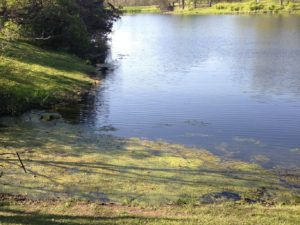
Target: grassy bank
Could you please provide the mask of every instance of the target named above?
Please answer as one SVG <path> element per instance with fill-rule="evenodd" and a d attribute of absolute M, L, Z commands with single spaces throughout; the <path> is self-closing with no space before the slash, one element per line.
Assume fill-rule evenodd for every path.
<path fill-rule="evenodd" d="M 175 7 L 174 11 L 170 11 L 166 12 L 160 10 L 158 6 L 147 6 L 125 7 L 122 9 L 123 13 L 133 14 L 134 13 L 164 13 L 171 14 L 194 15 L 198 15 L 221 14 L 280 14 L 284 13 L 287 14 L 300 14 L 300 3 L 294 3 L 290 2 L 285 4 L 281 6 L 281 5 L 272 1 L 262 1 L 258 3 L 252 1 L 250 2 L 226 3 L 227 2 L 214 4 L 212 7 L 203 7 L 199 8 L 187 7 L 184 10 L 177 6 Z"/>
<path fill-rule="evenodd" d="M 255 224 L 264 225 L 298 225 L 300 220 L 300 206 L 272 206 L 268 207 L 259 205 L 243 205 L 233 204 L 205 205 L 193 207 L 189 206 L 166 206 L 158 208 L 151 208 L 131 207 L 116 205 L 101 205 L 94 203 L 79 202 L 41 201 L 22 201 L 3 201 L 0 207 L 0 223 L 4 225 L 30 224 L 35 225 L 47 224 L 49 225 L 68 224 L 72 225 L 81 224 L 91 225 L 96 224 L 134 224 L 138 225 L 143 224 L 164 225 L 181 224 L 226 225 L 251 225 Z"/>
<path fill-rule="evenodd" d="M 94 82 L 87 74 L 93 72 L 95 69 L 87 65 L 77 57 L 60 52 L 47 51 L 23 42 L 17 41 L 6 41 L 0 38 L 0 103 L 0 114 L 15 114 L 31 108 L 41 107 L 45 107 L 58 102 L 70 102 L 79 100 L 83 92 L 87 90 Z"/>

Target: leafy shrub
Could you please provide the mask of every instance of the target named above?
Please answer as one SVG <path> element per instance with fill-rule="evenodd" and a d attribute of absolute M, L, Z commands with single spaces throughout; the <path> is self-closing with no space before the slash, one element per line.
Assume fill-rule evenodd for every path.
<path fill-rule="evenodd" d="M 272 11 L 276 9 L 276 5 L 272 5 L 274 4 L 270 5 L 269 4 L 268 9 Z"/>
<path fill-rule="evenodd" d="M 0 9 L 0 17 L 3 25 L 0 28 L 5 35 L 17 34 L 26 39 L 46 47 L 64 49 L 83 57 L 89 57 L 96 54 L 101 54 L 105 45 L 106 36 L 111 30 L 114 21 L 119 18 L 119 11 L 108 3 L 109 9 L 104 4 L 104 0 L 41 0 L 37 1 L 25 0 L 1 0 Z M 5 29 L 7 25 L 10 29 Z"/>
<path fill-rule="evenodd" d="M 287 10 L 292 11 L 299 10 L 300 8 L 300 6 L 294 3 L 291 2 L 290 1 L 286 7 Z"/>
<path fill-rule="evenodd" d="M 1 36 L 4 37 L 9 40 L 19 38 L 20 36 L 21 31 L 21 27 L 11 21 L 8 21 L 3 23 L 2 28 L 0 31 Z"/>
<path fill-rule="evenodd" d="M 263 10 L 264 9 L 264 5 L 260 3 L 252 2 L 250 5 L 250 10 L 253 11 Z"/>
<path fill-rule="evenodd" d="M 237 4 L 231 3 L 219 3 L 214 6 L 217 10 L 226 10 L 238 12 L 238 11 L 242 11 L 244 8 L 244 6 L 238 3 Z"/>
<path fill-rule="evenodd" d="M 231 7 L 231 11 L 238 11 L 236 12 L 241 11 L 243 10 L 243 6 L 234 5 L 232 6 Z"/>
<path fill-rule="evenodd" d="M 215 8 L 219 10 L 224 10 L 228 8 L 228 4 L 224 3 L 219 3 L 215 5 Z"/>

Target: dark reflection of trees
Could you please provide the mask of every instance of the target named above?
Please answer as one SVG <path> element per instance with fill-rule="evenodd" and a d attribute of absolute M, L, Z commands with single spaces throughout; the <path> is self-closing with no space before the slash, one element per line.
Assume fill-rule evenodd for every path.
<path fill-rule="evenodd" d="M 109 112 L 110 107 L 109 106 L 110 101 L 109 100 L 109 93 L 107 85 L 105 84 L 106 80 L 103 80 L 103 85 L 99 87 L 96 91 L 95 95 L 93 97 L 93 102 L 86 105 L 82 114 L 82 120 L 91 126 L 98 127 L 103 126 L 107 120 L 108 117 L 110 113 Z"/>
<path fill-rule="evenodd" d="M 68 105 L 62 106 L 57 106 L 56 110 L 62 115 L 66 122 L 73 124 L 83 123 L 91 126 L 95 126 L 97 122 L 98 118 L 105 118 L 109 113 L 109 102 L 106 97 L 107 93 L 105 85 L 100 85 L 93 90 L 85 96 L 83 97 L 83 101 L 80 103 L 76 103 Z M 105 83 L 105 79 L 103 79 L 102 83 Z"/>

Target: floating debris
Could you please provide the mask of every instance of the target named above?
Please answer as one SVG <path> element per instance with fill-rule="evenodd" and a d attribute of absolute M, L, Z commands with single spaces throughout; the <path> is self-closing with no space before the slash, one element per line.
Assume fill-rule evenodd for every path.
<path fill-rule="evenodd" d="M 211 135 L 203 133 L 186 133 L 178 136 L 183 137 L 204 137 L 202 138 L 207 137 L 211 137 Z"/>
<path fill-rule="evenodd" d="M 271 160 L 266 156 L 264 155 L 255 155 L 252 157 L 252 161 L 253 161 L 261 163 L 265 163 Z"/>
<path fill-rule="evenodd" d="M 233 140 L 237 142 L 249 143 L 252 144 L 262 146 L 262 142 L 261 141 L 254 138 L 250 138 L 242 137 L 236 136 L 238 137 L 234 137 Z"/>
<path fill-rule="evenodd" d="M 160 127 L 169 127 L 173 126 L 173 124 L 167 123 L 158 123 L 157 126 Z"/>
<path fill-rule="evenodd" d="M 112 125 L 107 125 L 105 126 L 100 127 L 100 129 L 99 130 L 103 132 L 113 132 L 119 130 Z"/>
<path fill-rule="evenodd" d="M 184 121 L 184 123 L 191 126 L 204 127 L 209 125 L 210 124 L 206 122 L 193 119 L 189 120 Z"/>

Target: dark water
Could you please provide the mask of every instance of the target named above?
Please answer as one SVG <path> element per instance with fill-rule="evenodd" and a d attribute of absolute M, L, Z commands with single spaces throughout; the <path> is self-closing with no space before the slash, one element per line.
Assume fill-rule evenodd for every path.
<path fill-rule="evenodd" d="M 116 23 L 112 37 L 112 59 L 115 65 L 114 71 L 108 73 L 103 85 L 97 91 L 95 101 L 81 109 L 80 118 L 81 124 L 97 132 L 104 132 L 119 136 L 158 139 L 206 148 L 217 154 L 240 159 L 260 162 L 266 166 L 284 165 L 289 167 L 300 166 L 300 16 L 181 16 L 159 15 L 137 15 L 133 16 L 124 16 L 121 21 Z"/>

